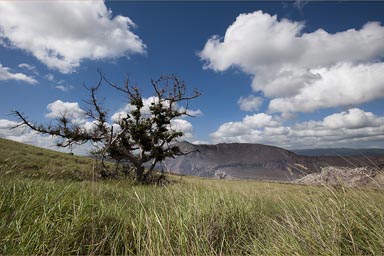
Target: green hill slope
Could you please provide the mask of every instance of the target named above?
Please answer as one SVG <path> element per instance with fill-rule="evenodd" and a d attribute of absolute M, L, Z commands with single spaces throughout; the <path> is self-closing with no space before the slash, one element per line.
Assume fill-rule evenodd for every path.
<path fill-rule="evenodd" d="M 0 138 L 0 175 L 20 175 L 24 177 L 45 178 L 58 178 L 76 180 L 88 180 L 92 179 L 92 173 L 93 160 L 89 158 L 70 155 L 71 154 L 62 153 L 37 147 L 13 141 Z"/>

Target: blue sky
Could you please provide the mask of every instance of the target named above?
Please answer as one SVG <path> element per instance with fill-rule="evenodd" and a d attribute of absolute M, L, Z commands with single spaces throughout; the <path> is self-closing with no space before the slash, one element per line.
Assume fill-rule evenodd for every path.
<path fill-rule="evenodd" d="M 238 2 L 224 1 L 156 2 L 102 1 L 20 2 L 2 1 L 0 7 L 0 136 L 50 148 L 54 143 L 51 138 L 39 136 L 26 129 L 9 130 L 16 120 L 8 114 L 13 110 L 23 111 L 31 120 L 46 123 L 63 111 L 72 111 L 75 119 L 81 119 L 82 100 L 88 96 L 81 84 L 94 85 L 98 79 L 97 69 L 101 68 L 108 78 L 117 83 L 122 83 L 127 76 L 140 88 L 146 98 L 152 96 L 150 79 L 166 74 L 175 74 L 184 80 L 190 89 L 196 88 L 204 94 L 189 105 L 197 113 L 197 117 L 178 120 L 179 128 L 186 133 L 185 139 L 197 143 L 244 142 L 269 144 L 287 148 L 354 147 L 384 147 L 384 62 L 384 35 L 383 18 L 384 2 L 286 2 L 274 1 L 268 2 L 250 1 Z M 106 86 L 101 93 L 111 114 L 125 110 L 126 104 L 121 96 Z"/>

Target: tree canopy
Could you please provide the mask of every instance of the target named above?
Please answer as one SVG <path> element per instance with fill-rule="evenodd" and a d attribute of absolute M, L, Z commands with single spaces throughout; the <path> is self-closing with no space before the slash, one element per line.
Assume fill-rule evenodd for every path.
<path fill-rule="evenodd" d="M 176 144 L 178 138 L 182 137 L 183 133 L 174 127 L 172 121 L 185 116 L 189 116 L 188 107 L 189 100 L 199 97 L 201 93 L 195 89 L 192 94 L 187 94 L 185 82 L 174 75 L 161 76 L 158 80 L 151 80 L 151 85 L 154 91 L 154 95 L 148 107 L 145 103 L 138 87 L 131 86 L 127 78 L 123 87 L 109 81 L 103 73 L 99 71 L 100 79 L 96 86 L 90 87 L 85 87 L 89 92 L 89 98 L 83 101 L 86 105 L 85 116 L 91 125 L 87 127 L 74 121 L 69 117 L 69 113 L 62 113 L 53 124 L 37 124 L 31 121 L 20 111 L 13 111 L 20 123 L 15 127 L 26 126 L 40 133 L 54 136 L 59 139 L 57 145 L 61 147 L 69 147 L 75 144 L 83 144 L 89 142 L 93 144 L 94 148 L 92 152 L 101 158 L 100 172 L 103 177 L 107 177 L 110 173 L 105 164 L 104 160 L 113 160 L 117 165 L 122 164 L 128 173 L 128 168 L 133 169 L 138 181 L 145 182 L 154 170 L 157 164 L 166 158 L 182 154 Z M 97 94 L 102 84 L 106 84 L 124 95 L 127 101 L 128 111 L 119 114 L 112 120 L 107 110 L 99 99 Z M 144 165 L 148 166 L 147 171 Z"/>

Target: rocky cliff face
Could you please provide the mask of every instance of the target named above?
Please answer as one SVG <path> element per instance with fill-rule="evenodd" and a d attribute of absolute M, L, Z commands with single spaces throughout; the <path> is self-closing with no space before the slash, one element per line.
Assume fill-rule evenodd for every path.
<path fill-rule="evenodd" d="M 208 177 L 247 179 L 279 180 L 283 181 L 294 180 L 310 173 L 320 172 L 322 167 L 331 166 L 343 166 L 348 167 L 366 165 L 370 164 L 367 159 L 345 159 L 338 157 L 328 157 L 324 156 L 318 157 L 301 156 L 287 150 L 277 147 L 258 144 L 235 143 L 211 145 L 196 145 L 186 142 L 181 142 L 178 145 L 182 151 L 188 154 L 165 161 L 165 166 L 161 167 L 172 172 L 181 174 Z"/>

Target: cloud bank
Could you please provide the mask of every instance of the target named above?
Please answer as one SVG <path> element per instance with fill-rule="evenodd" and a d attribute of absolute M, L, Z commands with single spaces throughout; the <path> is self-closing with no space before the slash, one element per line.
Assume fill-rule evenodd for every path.
<path fill-rule="evenodd" d="M 327 116 L 319 121 L 310 121 L 297 123 L 291 126 L 284 124 L 284 120 L 276 115 L 270 115 L 262 113 L 247 116 L 240 121 L 224 123 L 215 131 L 210 135 L 214 143 L 225 142 L 258 143 L 273 145 L 288 148 L 302 148 L 339 147 L 345 145 L 349 147 L 378 146 L 384 146 L 382 142 L 384 138 L 384 116 L 379 116 L 370 112 L 366 112 L 357 108 L 351 108 L 349 110 Z"/>
<path fill-rule="evenodd" d="M 368 22 L 359 29 L 351 29 L 332 34 L 320 28 L 312 32 L 304 32 L 306 23 L 277 18 L 277 17 L 261 11 L 245 14 L 240 14 L 234 22 L 227 29 L 223 39 L 216 35 L 210 38 L 199 53 L 200 58 L 205 62 L 204 68 L 216 71 L 224 71 L 230 68 L 238 68 L 253 77 L 252 87 L 255 92 L 262 92 L 265 97 L 271 99 L 269 106 L 269 112 L 310 112 L 319 109 L 332 107 L 356 105 L 384 97 L 384 65 L 382 61 L 384 54 L 384 28 L 379 22 Z"/>
<path fill-rule="evenodd" d="M 84 59 L 92 60 L 111 59 L 138 53 L 143 55 L 146 51 L 146 46 L 138 36 L 131 31 L 136 27 L 135 23 L 129 18 L 121 15 L 113 16 L 111 10 L 107 8 L 102 0 L 94 1 L 30 1 L 0 1 L 0 40 L 4 45 L 21 49 L 26 51 L 50 68 L 58 70 L 63 73 L 73 72 Z"/>

